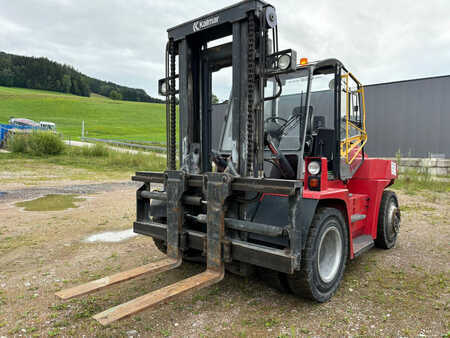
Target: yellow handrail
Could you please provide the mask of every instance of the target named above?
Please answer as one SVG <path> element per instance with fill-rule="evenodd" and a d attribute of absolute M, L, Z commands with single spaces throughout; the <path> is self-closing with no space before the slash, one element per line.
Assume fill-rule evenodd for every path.
<path fill-rule="evenodd" d="M 345 157 L 346 164 L 351 164 L 360 153 L 367 142 L 366 121 L 365 99 L 364 94 L 364 88 L 362 84 L 356 79 L 352 73 L 349 72 L 340 76 L 345 80 L 346 104 L 346 110 L 345 117 L 346 121 L 345 126 L 346 126 L 345 139 L 341 141 L 341 156 Z M 349 120 L 350 104 L 349 77 L 351 77 L 357 84 L 359 88 L 355 91 L 361 95 L 362 113 L 362 119 L 361 128 L 356 125 Z M 360 134 L 355 136 L 349 137 L 349 127 L 353 128 L 360 132 Z M 353 149 L 357 147 L 359 144 L 359 149 L 350 157 L 350 153 Z"/>

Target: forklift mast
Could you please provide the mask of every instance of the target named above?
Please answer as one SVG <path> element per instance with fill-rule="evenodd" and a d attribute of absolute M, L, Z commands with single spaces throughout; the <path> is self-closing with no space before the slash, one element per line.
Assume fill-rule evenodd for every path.
<path fill-rule="evenodd" d="M 159 81 L 159 92 L 166 97 L 167 145 L 168 149 L 167 166 L 169 170 L 176 170 L 176 95 L 179 94 L 179 163 L 185 172 L 197 174 L 212 171 L 211 152 L 211 121 L 212 73 L 226 67 L 232 66 L 232 93 L 230 98 L 232 125 L 232 139 L 231 166 L 240 177 L 263 177 L 264 139 L 264 106 L 263 101 L 264 79 L 270 71 L 270 58 L 276 57 L 278 50 L 276 13 L 274 7 L 258 0 L 242 1 L 242 2 L 172 28 L 168 30 L 169 39 L 166 49 L 166 78 Z M 232 42 L 208 48 L 210 41 L 232 36 Z M 290 66 L 295 69 L 295 59 Z M 176 72 L 178 56 L 178 75 Z M 270 34 L 274 39 L 269 39 Z"/>

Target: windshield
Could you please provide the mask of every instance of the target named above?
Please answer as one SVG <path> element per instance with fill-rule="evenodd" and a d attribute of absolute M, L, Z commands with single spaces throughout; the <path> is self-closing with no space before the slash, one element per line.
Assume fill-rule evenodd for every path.
<path fill-rule="evenodd" d="M 291 128 L 285 128 L 281 138 L 279 148 L 281 150 L 296 151 L 301 149 L 302 136 L 304 131 L 307 107 L 308 78 L 309 68 L 303 68 L 293 73 L 285 74 L 278 76 L 282 86 L 282 92 L 280 96 L 272 100 L 268 100 L 264 102 L 264 114 L 266 122 L 273 121 L 281 126 L 291 119 L 294 123 L 290 124 Z M 334 71 L 326 74 L 316 74 L 312 76 L 311 83 L 311 93 L 309 107 L 311 121 L 313 121 L 312 116 L 319 114 L 321 127 L 332 128 L 333 118 L 333 94 L 334 90 L 330 88 L 330 81 L 334 81 Z M 229 107 L 225 129 L 222 141 L 222 151 L 231 151 L 232 147 L 231 140 L 231 114 L 233 107 L 233 102 L 231 101 Z M 271 78 L 267 80 L 265 91 L 265 98 L 273 97 L 279 92 L 279 85 L 275 78 Z"/>
<path fill-rule="evenodd" d="M 282 92 L 280 96 L 273 100 L 265 101 L 264 112 L 266 122 L 272 121 L 282 126 L 292 118 L 296 119 L 296 123 L 293 123 L 291 128 L 287 128 L 284 132 L 280 142 L 279 148 L 285 150 L 297 150 L 301 148 L 300 143 L 300 128 L 298 126 L 304 122 L 304 117 L 306 110 L 306 95 L 308 87 L 308 69 L 303 69 L 294 73 L 285 74 L 278 77 L 282 86 Z M 279 92 L 279 85 L 275 78 L 268 80 L 265 89 L 265 98 L 274 96 Z"/>

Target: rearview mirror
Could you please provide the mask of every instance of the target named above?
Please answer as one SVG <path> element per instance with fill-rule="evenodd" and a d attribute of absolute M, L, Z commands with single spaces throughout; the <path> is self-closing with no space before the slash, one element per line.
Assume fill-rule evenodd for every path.
<path fill-rule="evenodd" d="M 330 90 L 334 90 L 335 86 L 335 80 L 333 79 L 331 80 L 330 80 L 329 84 L 329 88 Z"/>

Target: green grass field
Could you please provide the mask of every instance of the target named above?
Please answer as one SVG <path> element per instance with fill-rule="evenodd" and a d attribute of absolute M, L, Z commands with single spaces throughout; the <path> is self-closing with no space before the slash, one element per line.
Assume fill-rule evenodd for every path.
<path fill-rule="evenodd" d="M 54 92 L 16 88 L 0 87 L 0 123 L 7 123 L 10 117 L 28 118 L 37 121 L 50 121 L 56 123 L 58 131 L 62 133 L 64 138 L 79 139 L 81 135 L 81 129 L 82 121 L 85 120 L 85 130 L 88 137 L 98 138 L 165 142 L 165 106 L 162 104 L 116 101 L 100 96 L 95 96 L 88 98 Z"/>

